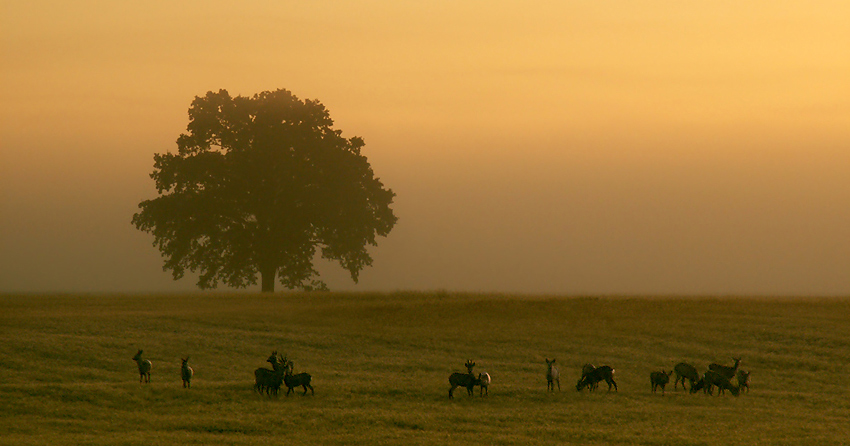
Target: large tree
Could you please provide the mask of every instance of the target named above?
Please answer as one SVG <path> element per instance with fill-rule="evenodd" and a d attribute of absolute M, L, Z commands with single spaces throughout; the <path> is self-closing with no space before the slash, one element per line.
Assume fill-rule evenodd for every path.
<path fill-rule="evenodd" d="M 327 288 L 312 263 L 319 248 L 323 258 L 338 261 L 357 283 L 359 271 L 373 262 L 366 245 L 377 245 L 376 236 L 388 236 L 397 219 L 390 207 L 395 194 L 376 178 L 367 159 L 361 152 L 364 142 L 360 137 L 344 138 L 340 130 L 336 130 L 326 108 L 317 100 L 301 100 L 288 91 L 282 90 L 260 92 L 252 97 L 232 96 L 224 89 L 195 98 L 190 107 L 188 130 L 177 139 L 177 153 L 155 154 L 153 174 L 159 197 L 141 202 L 132 220 L 136 228 L 154 235 L 154 243 L 165 259 L 163 269 L 171 271 L 175 280 L 183 277 L 186 269 L 199 274 L 198 286 L 203 289 L 216 287 L 221 282 L 232 287 L 255 285 L 259 274 L 264 292 L 274 291 L 276 277 L 285 288 L 310 290 Z"/>

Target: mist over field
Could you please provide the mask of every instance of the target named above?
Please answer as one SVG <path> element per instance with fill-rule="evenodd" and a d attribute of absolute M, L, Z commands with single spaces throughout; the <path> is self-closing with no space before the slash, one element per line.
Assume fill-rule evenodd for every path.
<path fill-rule="evenodd" d="M 850 262 L 850 77 L 848 4 L 833 1 L 677 2 L 526 2 L 240 2 L 66 2 L 38 0 L 3 4 L 0 24 L 3 54 L 0 75 L 0 292 L 182 292 L 196 289 L 193 276 L 173 282 L 150 238 L 129 224 L 139 202 L 157 196 L 152 180 L 153 154 L 177 150 L 175 141 L 188 125 L 187 110 L 194 97 L 223 88 L 238 96 L 285 87 L 301 98 L 321 100 L 345 137 L 360 136 L 375 174 L 397 194 L 393 207 L 399 223 L 371 252 L 375 260 L 355 285 L 337 265 L 319 265 L 330 287 L 342 291 L 441 290 L 563 294 L 848 295 Z"/>

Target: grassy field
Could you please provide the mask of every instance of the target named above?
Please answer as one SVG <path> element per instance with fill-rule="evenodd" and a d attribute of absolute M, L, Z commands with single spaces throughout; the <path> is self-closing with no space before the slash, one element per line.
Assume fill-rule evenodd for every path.
<path fill-rule="evenodd" d="M 850 361 L 850 299 L 684 298 L 577 298 L 437 293 L 355 294 L 317 294 L 264 295 L 240 294 L 49 296 L 0 296 L 0 445 L 153 445 L 169 443 L 235 445 L 372 444 L 601 444 L 652 445 L 850 444 L 850 402 L 846 366 Z M 649 373 L 686 360 L 704 371 L 710 362 L 732 364 L 731 356 L 744 358 L 740 367 L 751 371 L 751 391 L 739 397 L 692 395 L 668 386 L 666 395 L 650 393 Z M 252 392 L 253 370 L 262 366 L 273 349 L 295 360 L 295 370 L 312 373 L 315 396 L 264 397 Z M 489 397 L 470 397 L 460 388 L 454 400 L 448 400 L 448 374 L 461 370 L 469 357 L 493 377 Z M 614 366 L 620 392 L 576 392 L 575 383 L 585 362 Z M 544 357 L 556 357 L 561 371 L 561 392 L 546 393 Z M 140 347 L 153 363 L 152 384 L 140 386 L 136 364 L 130 359 Z M 188 355 L 196 373 L 191 390 L 181 388 L 180 358 Z"/>

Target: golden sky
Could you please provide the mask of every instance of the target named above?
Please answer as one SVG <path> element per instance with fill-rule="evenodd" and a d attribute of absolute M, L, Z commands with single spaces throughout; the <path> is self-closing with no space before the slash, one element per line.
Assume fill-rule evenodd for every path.
<path fill-rule="evenodd" d="M 0 1 L 0 291 L 163 291 L 193 289 L 192 279 L 172 283 L 149 237 L 129 225 L 138 202 L 156 194 L 150 177 L 154 153 L 170 151 L 188 122 L 186 112 L 194 96 L 222 88 L 237 96 L 285 87 L 300 97 L 322 100 L 345 136 L 362 136 L 375 173 L 397 193 L 398 226 L 373 252 L 376 261 L 355 287 L 333 268 L 326 269 L 332 288 L 365 290 L 428 289 L 546 293 L 850 294 L 850 128 L 850 3 L 839 1 L 245 1 L 74 1 Z"/>

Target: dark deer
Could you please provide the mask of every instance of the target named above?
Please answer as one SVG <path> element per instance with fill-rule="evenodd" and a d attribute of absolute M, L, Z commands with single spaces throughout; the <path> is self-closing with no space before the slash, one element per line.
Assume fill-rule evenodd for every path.
<path fill-rule="evenodd" d="M 294 388 L 301 386 L 304 390 L 302 395 L 306 395 L 308 387 L 312 395 L 316 394 L 311 384 L 311 374 L 305 373 L 293 374 L 293 368 L 294 364 L 293 361 L 288 361 L 284 358 L 283 360 L 285 372 L 283 376 L 283 381 L 288 389 L 286 396 L 287 396 L 292 392 Z"/>
<path fill-rule="evenodd" d="M 703 388 L 709 395 L 713 395 L 713 388 L 714 386 L 718 387 L 718 397 L 726 391 L 724 390 L 729 390 L 734 396 L 738 396 L 740 391 L 739 387 L 732 385 L 729 379 L 719 373 L 711 370 L 705 372 L 702 379 L 698 382 L 696 386 L 692 387 L 691 392 L 693 393 L 701 388 Z"/>
<path fill-rule="evenodd" d="M 674 372 L 676 376 L 674 383 L 674 390 L 676 389 L 680 379 L 683 386 L 683 389 L 685 389 L 685 379 L 689 380 L 692 389 L 695 384 L 700 378 L 699 374 L 695 367 L 689 364 L 685 363 L 678 363 L 674 368 Z"/>
<path fill-rule="evenodd" d="M 560 392 L 559 373 L 559 369 L 554 365 L 557 359 L 553 358 L 551 361 L 545 358 L 547 365 L 547 372 L 546 376 L 547 382 L 547 391 L 553 391 L 556 383 Z"/>
<path fill-rule="evenodd" d="M 146 359 L 142 359 L 143 350 L 139 349 L 136 355 L 132 358 L 137 364 L 140 375 L 140 383 L 145 382 L 149 384 L 150 382 L 150 374 L 152 367 L 152 363 Z"/>
<path fill-rule="evenodd" d="M 662 396 L 664 393 L 666 384 L 669 383 L 669 378 L 673 371 L 668 372 L 661 370 L 663 371 L 655 371 L 650 373 L 651 389 L 654 394 L 659 386 L 662 390 Z"/>
<path fill-rule="evenodd" d="M 693 394 L 699 391 L 703 389 L 704 393 L 708 393 L 708 389 L 706 388 L 706 384 L 704 378 L 701 377 L 701 378 L 694 383 L 691 387 L 690 389 L 690 393 Z"/>
<path fill-rule="evenodd" d="M 596 388 L 599 382 L 605 380 L 609 387 L 608 392 L 613 387 L 615 391 L 618 391 L 616 382 L 613 380 L 614 369 L 607 365 L 605 366 L 601 366 L 586 374 L 579 381 L 576 386 L 576 391 L 581 391 L 585 386 L 589 387 L 591 391 Z"/>
<path fill-rule="evenodd" d="M 581 378 L 578 380 L 577 385 L 579 385 L 584 379 L 586 375 L 594 371 L 597 368 L 592 364 L 587 363 L 583 365 L 581 374 Z M 590 390 L 595 390 L 598 383 L 591 385 Z"/>
<path fill-rule="evenodd" d="M 261 394 L 265 391 L 267 395 L 275 394 L 279 391 L 284 372 L 282 367 L 278 360 L 276 351 L 274 351 L 270 357 L 266 361 L 272 364 L 274 370 L 259 368 L 255 370 L 255 383 L 254 390 Z"/>
<path fill-rule="evenodd" d="M 741 391 L 743 391 L 746 389 L 747 394 L 749 390 L 749 379 L 750 371 L 738 370 L 737 375 L 738 386 Z"/>
<path fill-rule="evenodd" d="M 184 359 L 181 358 L 182 363 L 181 370 L 181 374 L 184 388 L 189 388 L 191 380 L 193 376 L 193 370 L 188 364 L 189 357 L 188 356 Z"/>
<path fill-rule="evenodd" d="M 449 378 L 449 382 L 451 386 L 449 393 L 449 399 L 453 398 L 453 391 L 458 387 L 463 387 L 467 388 L 469 396 L 473 396 L 473 389 L 475 385 L 479 385 L 480 381 L 475 376 L 472 371 L 475 363 L 470 360 L 468 360 L 465 365 L 467 369 L 467 373 L 466 374 L 458 372 L 452 373 Z"/>
<path fill-rule="evenodd" d="M 714 363 L 709 365 L 709 370 L 711 370 L 718 373 L 722 376 L 729 380 L 735 377 L 741 360 L 740 358 L 734 358 L 733 356 L 734 363 L 733 367 L 726 366 Z"/>

